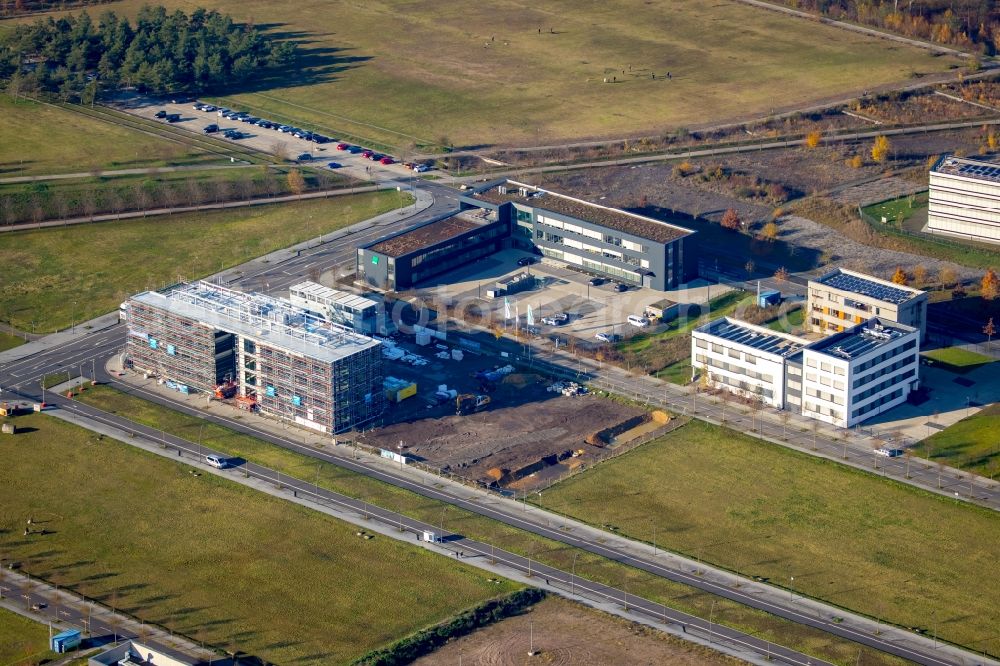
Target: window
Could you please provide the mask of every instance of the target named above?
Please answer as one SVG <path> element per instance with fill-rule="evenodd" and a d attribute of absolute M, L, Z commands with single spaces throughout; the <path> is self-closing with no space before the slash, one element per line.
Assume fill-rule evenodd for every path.
<path fill-rule="evenodd" d="M 830 372 L 832 372 L 832 366 L 830 363 L 826 362 L 821 362 L 820 367 L 821 371 L 829 373 Z"/>
<path fill-rule="evenodd" d="M 696 347 L 702 349 L 707 349 L 708 345 L 707 341 L 704 340 L 699 338 L 695 340 Z"/>
<path fill-rule="evenodd" d="M 811 381 L 814 382 L 818 379 L 816 373 L 808 372 L 806 372 L 805 377 L 807 381 Z"/>
<path fill-rule="evenodd" d="M 806 358 L 806 366 L 813 368 L 817 368 L 817 362 L 816 360 L 812 358 L 808 358 L 807 360 Z"/>

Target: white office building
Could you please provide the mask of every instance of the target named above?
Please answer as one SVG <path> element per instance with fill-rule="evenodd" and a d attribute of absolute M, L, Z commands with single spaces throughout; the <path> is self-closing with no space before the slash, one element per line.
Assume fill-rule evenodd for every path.
<path fill-rule="evenodd" d="M 707 373 L 707 381 L 710 386 L 727 390 L 742 397 L 760 399 L 762 403 L 772 407 L 785 408 L 785 362 L 788 357 L 797 353 L 808 343 L 803 339 L 726 317 L 713 321 L 692 331 L 692 362 L 694 374 Z"/>
<path fill-rule="evenodd" d="M 728 318 L 720 318 L 694 330 L 692 334 L 692 376 L 704 376 L 709 386 L 726 390 L 745 398 L 758 398 L 766 405 L 791 411 L 841 427 L 850 427 L 903 403 L 911 392 L 919 387 L 919 329 L 878 318 L 870 319 L 847 330 L 813 342 Z"/>
<path fill-rule="evenodd" d="M 928 294 L 924 291 L 841 268 L 838 268 L 808 283 L 807 323 L 811 331 L 829 335 L 844 331 L 873 317 L 906 325 L 920 330 L 922 340 L 926 329 Z"/>
<path fill-rule="evenodd" d="M 962 237 L 972 240 L 1000 243 L 1000 165 L 978 160 L 947 156 L 940 159 L 931 169 L 929 175 L 929 205 L 927 230 L 931 232 Z"/>

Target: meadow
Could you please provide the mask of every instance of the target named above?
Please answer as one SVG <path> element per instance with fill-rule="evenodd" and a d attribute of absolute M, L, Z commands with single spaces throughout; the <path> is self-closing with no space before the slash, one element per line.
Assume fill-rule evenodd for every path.
<path fill-rule="evenodd" d="M 0 265 L 6 267 L 0 279 L 0 320 L 22 330 L 48 333 L 117 309 L 126 296 L 148 289 L 156 289 L 181 280 L 199 278 L 268 253 L 331 232 L 398 207 L 410 201 L 395 192 L 380 192 L 241 209 L 195 213 L 0 234 Z"/>
<path fill-rule="evenodd" d="M 627 586 L 629 592 L 705 618 L 713 612 L 716 621 L 800 650 L 834 663 L 854 666 L 860 655 L 857 644 L 694 589 L 489 519 L 369 478 L 207 422 L 194 416 L 188 416 L 102 385 L 82 392 L 76 399 L 92 405 L 236 457 L 240 457 L 375 505 L 392 509 L 447 530 L 481 540 L 565 570 L 575 567 L 578 574 L 598 582 L 618 587 Z M 864 663 L 889 666 L 903 664 L 901 660 L 868 648 L 860 648 Z"/>
<path fill-rule="evenodd" d="M 1000 652 L 995 634 L 1000 582 L 982 575 L 1000 555 L 1000 515 L 989 510 L 962 504 L 829 461 L 784 449 L 718 426 L 694 420 L 662 438 L 548 489 L 538 503 L 547 508 L 649 542 L 744 574 L 761 578 L 803 594 L 907 627 L 929 629 L 935 609 L 938 636 L 980 651 Z"/>
<path fill-rule="evenodd" d="M 997 435 L 1000 430 L 1000 404 L 994 403 L 921 441 L 913 450 L 914 455 L 995 479 L 1000 473 L 1000 442 Z"/>
<path fill-rule="evenodd" d="M 15 102 L 9 95 L 0 95 L 0 169 L 0 178 L 62 173 L 85 173 L 93 170 L 143 168 L 219 162 L 220 157 L 198 148 L 73 113 L 54 105 L 40 103 L 22 98 Z"/>
<path fill-rule="evenodd" d="M 226 650 L 235 649 L 274 663 L 316 664 L 347 663 L 364 653 L 519 586 L 510 582 L 492 583 L 489 574 L 412 545 L 381 536 L 368 540 L 356 537 L 356 526 L 209 474 L 193 475 L 190 467 L 125 445 L 42 414 L 17 418 L 26 432 L 0 441 L 0 453 L 4 460 L 4 482 L 0 487 L 0 550 L 5 560 L 15 560 L 34 575 L 98 599 L 143 620 Z M 20 532 L 27 515 L 46 532 L 24 538 Z M 52 461 L 58 461 L 59 474 L 52 474 Z"/>
<path fill-rule="evenodd" d="M 255 112 L 285 118 L 398 147 L 439 148 L 443 143 L 458 146 L 537 144 L 576 139 L 657 134 L 682 127 L 760 115 L 837 95 L 859 95 L 863 90 L 955 67 L 956 59 L 726 0 L 709 4 L 695 0 L 624 0 L 612 3 L 548 0 L 532 3 L 504 0 L 486 4 L 469 0 L 451 2 L 376 0 L 360 3 L 302 0 L 292 8 L 269 0 L 214 0 L 204 4 L 302 42 L 299 68 L 229 95 L 220 101 Z M 147 0 L 123 0 L 114 4 L 115 12 L 133 16 Z M 192 9 L 187 0 L 160 0 L 169 8 Z"/>
<path fill-rule="evenodd" d="M 25 666 L 56 657 L 56 655 L 48 650 L 48 630 L 44 624 L 30 620 L 6 609 L 0 608 L 0 664 L 7 666 Z"/>

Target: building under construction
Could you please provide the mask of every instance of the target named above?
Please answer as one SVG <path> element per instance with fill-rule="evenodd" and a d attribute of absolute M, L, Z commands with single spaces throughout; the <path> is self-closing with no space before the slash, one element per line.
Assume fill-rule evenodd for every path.
<path fill-rule="evenodd" d="M 384 408 L 383 363 L 379 342 L 283 300 L 256 293 L 244 293 L 206 282 L 185 283 L 161 292 L 143 292 L 128 299 L 126 360 L 133 368 L 156 375 L 163 383 L 184 393 L 200 391 L 229 397 L 234 392 L 240 406 L 323 432 L 337 433 L 377 422 Z"/>

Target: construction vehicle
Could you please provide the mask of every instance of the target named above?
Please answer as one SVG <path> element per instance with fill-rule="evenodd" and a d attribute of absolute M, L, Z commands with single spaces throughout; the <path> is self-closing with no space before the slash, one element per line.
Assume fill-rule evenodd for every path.
<path fill-rule="evenodd" d="M 216 386 L 215 385 L 214 394 L 215 398 L 220 399 L 228 399 L 233 397 L 236 393 L 238 386 L 236 382 L 230 380 Z"/>
<path fill-rule="evenodd" d="M 483 410 L 491 403 L 491 399 L 488 395 L 461 394 L 456 397 L 456 415 L 466 415 L 478 412 Z"/>

